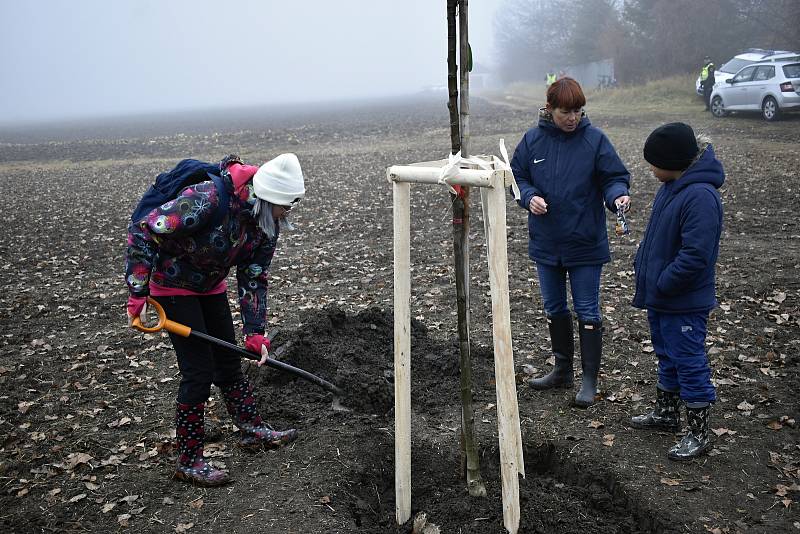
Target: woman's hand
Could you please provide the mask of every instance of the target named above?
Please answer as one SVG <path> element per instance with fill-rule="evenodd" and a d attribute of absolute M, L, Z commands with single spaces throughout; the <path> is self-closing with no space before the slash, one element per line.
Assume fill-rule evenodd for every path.
<path fill-rule="evenodd" d="M 615 199 L 615 205 L 619 211 L 620 207 L 623 209 L 623 213 L 627 213 L 630 209 L 630 197 L 626 194 Z"/>
<path fill-rule="evenodd" d="M 533 196 L 529 204 L 529 211 L 535 215 L 543 215 L 547 213 L 547 204 L 543 198 L 538 196 Z"/>

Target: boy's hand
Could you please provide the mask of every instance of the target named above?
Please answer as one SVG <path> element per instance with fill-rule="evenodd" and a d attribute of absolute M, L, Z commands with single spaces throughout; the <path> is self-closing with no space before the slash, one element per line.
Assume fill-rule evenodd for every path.
<path fill-rule="evenodd" d="M 547 204 L 543 198 L 538 196 L 533 196 L 529 204 L 529 210 L 535 215 L 543 215 L 547 213 Z"/>
<path fill-rule="evenodd" d="M 615 199 L 615 205 L 618 211 L 621 207 L 624 213 L 629 212 L 630 208 L 630 197 L 626 194 Z"/>

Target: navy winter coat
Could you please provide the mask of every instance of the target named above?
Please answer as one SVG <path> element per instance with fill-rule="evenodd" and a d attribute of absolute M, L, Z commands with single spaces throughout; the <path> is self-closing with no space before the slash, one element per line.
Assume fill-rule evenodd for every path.
<path fill-rule="evenodd" d="M 654 199 L 651 216 L 643 239 L 639 246 L 634 263 L 636 275 L 636 287 L 633 306 L 665 313 L 690 313 L 708 311 L 716 306 L 715 287 L 715 269 L 722 227 L 723 211 L 718 189 L 724 183 L 725 177 L 721 163 L 716 159 L 711 145 L 707 145 L 700 157 L 679 179 L 662 184 Z"/>
<path fill-rule="evenodd" d="M 567 133 L 557 127 L 548 113 L 541 113 L 538 126 L 529 130 L 518 144 L 511 162 L 513 173 L 521 194 L 519 205 L 527 210 L 533 196 L 541 196 L 547 204 L 547 213 L 543 215 L 528 214 L 529 242 L 529 255 L 532 260 L 546 265 L 570 267 L 585 265 L 598 265 L 610 261 L 610 256 L 603 203 L 615 212 L 614 200 L 629 193 L 630 176 L 611 143 L 601 130 L 592 126 L 588 118 L 582 117 L 575 131 Z"/>

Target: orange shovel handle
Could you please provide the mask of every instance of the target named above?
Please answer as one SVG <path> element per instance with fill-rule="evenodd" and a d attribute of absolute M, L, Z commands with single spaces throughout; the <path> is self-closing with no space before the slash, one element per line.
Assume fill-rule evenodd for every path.
<path fill-rule="evenodd" d="M 143 325 L 138 316 L 133 319 L 132 326 L 140 331 L 148 333 L 154 333 L 163 329 L 180 336 L 185 337 L 189 337 L 192 331 L 190 327 L 167 319 L 163 307 L 156 301 L 148 296 L 147 303 L 154 308 L 158 316 L 158 322 L 155 326 L 149 327 Z"/>

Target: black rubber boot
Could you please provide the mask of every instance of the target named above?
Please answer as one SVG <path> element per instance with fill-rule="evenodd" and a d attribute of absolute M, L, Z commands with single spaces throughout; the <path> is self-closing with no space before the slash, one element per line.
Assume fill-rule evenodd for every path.
<path fill-rule="evenodd" d="M 226 472 L 216 469 L 206 462 L 203 457 L 204 431 L 204 417 L 205 403 L 193 404 L 177 403 L 176 408 L 176 435 L 177 447 L 179 455 L 174 477 L 199 486 L 219 486 L 232 482 Z"/>
<path fill-rule="evenodd" d="M 669 431 L 674 433 L 680 431 L 680 400 L 679 393 L 666 391 L 656 387 L 656 401 L 654 409 L 649 413 L 632 417 L 631 424 L 634 428 L 645 429 L 662 430 Z"/>
<path fill-rule="evenodd" d="M 594 404 L 597 393 L 597 380 L 599 372 L 602 352 L 602 322 L 587 322 L 579 321 L 579 335 L 581 351 L 581 359 L 583 374 L 580 389 L 575 399 L 575 406 L 582 408 L 586 408 Z"/>
<path fill-rule="evenodd" d="M 688 433 L 682 439 L 679 443 L 668 450 L 668 457 L 672 460 L 690 460 L 699 457 L 713 446 L 709 433 L 709 423 L 710 405 L 698 408 L 691 408 L 687 406 Z"/>
<path fill-rule="evenodd" d="M 298 437 L 297 429 L 291 429 L 284 431 L 276 431 L 263 421 L 258 413 L 252 387 L 245 378 L 238 382 L 222 389 L 227 411 L 240 431 L 240 438 L 239 445 L 247 449 L 275 449 L 290 444 Z"/>
<path fill-rule="evenodd" d="M 539 390 L 554 388 L 570 388 L 574 386 L 573 368 L 574 348 L 572 315 L 568 314 L 548 318 L 548 326 L 555 363 L 553 369 L 543 377 L 530 379 L 527 383 L 533 388 Z"/>

